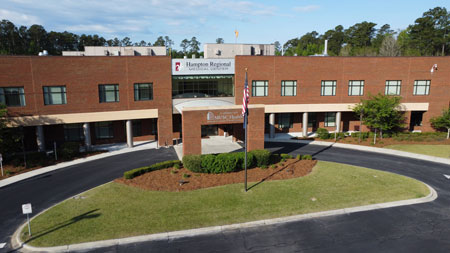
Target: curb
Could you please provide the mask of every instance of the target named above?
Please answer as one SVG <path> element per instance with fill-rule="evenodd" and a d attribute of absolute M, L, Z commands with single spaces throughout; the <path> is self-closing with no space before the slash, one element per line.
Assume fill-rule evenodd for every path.
<path fill-rule="evenodd" d="M 308 219 L 339 215 L 344 215 L 359 212 L 409 205 L 431 202 L 435 200 L 438 196 L 437 192 L 430 186 L 424 183 L 431 192 L 423 198 L 396 201 L 362 206 L 339 209 L 305 214 L 262 220 L 230 225 L 216 226 L 193 229 L 169 232 L 146 235 L 124 238 L 90 242 L 52 247 L 34 247 L 21 242 L 20 237 L 20 232 L 27 223 L 20 226 L 13 236 L 13 245 L 16 245 L 26 251 L 33 252 L 64 252 L 73 251 L 90 250 L 98 248 L 150 241 L 171 240 L 188 237 L 210 234 L 215 234 L 228 231 L 252 228 L 263 226 L 294 222 Z"/>
<path fill-rule="evenodd" d="M 399 156 L 409 158 L 417 159 L 446 164 L 450 165 L 450 159 L 420 154 L 413 153 L 391 149 L 363 146 L 364 145 L 347 144 L 331 142 L 319 141 L 296 140 L 288 139 L 266 139 L 265 142 L 276 142 L 295 143 L 308 144 L 324 146 L 331 146 L 335 147 L 355 150 L 386 154 Z"/>
<path fill-rule="evenodd" d="M 66 162 L 62 162 L 54 165 L 45 167 L 27 172 L 1 180 L 0 181 L 0 188 L 7 186 L 14 183 L 40 175 L 57 170 L 74 165 L 96 160 L 116 155 L 123 154 L 131 152 L 152 149 L 155 147 L 134 147 L 132 148 L 126 148 L 119 150 L 107 152 L 100 154 L 74 160 Z"/>

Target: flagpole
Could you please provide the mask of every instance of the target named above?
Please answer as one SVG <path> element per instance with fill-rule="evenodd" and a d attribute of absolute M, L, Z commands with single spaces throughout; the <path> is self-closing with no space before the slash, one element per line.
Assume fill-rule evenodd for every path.
<path fill-rule="evenodd" d="M 246 193 L 248 189 L 247 186 L 247 138 L 248 118 L 248 89 L 247 72 L 247 68 L 245 68 L 245 73 L 244 96 L 247 96 L 243 98 L 246 100 L 245 106 L 244 121 L 244 122 L 245 138 L 244 142 L 245 154 L 245 191 Z"/>

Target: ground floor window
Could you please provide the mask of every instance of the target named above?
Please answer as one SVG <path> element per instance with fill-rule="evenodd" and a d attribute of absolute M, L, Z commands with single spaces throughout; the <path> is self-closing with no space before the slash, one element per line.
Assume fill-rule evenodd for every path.
<path fill-rule="evenodd" d="M 327 127 L 332 127 L 336 126 L 336 113 L 332 112 L 327 112 L 326 114 L 325 112 L 325 117 L 324 124 L 325 122 L 324 126 Z"/>
<path fill-rule="evenodd" d="M 113 123 L 109 121 L 110 122 L 99 122 L 95 123 L 95 128 L 96 138 L 99 139 L 105 139 L 112 138 L 114 137 L 113 130 Z"/>
<path fill-rule="evenodd" d="M 291 119 L 291 113 L 281 113 L 279 114 L 278 115 L 278 127 L 281 128 L 291 128 L 293 127 L 293 123 Z"/>
<path fill-rule="evenodd" d="M 152 135 L 157 135 L 158 130 L 157 125 L 157 119 L 152 119 Z"/>
<path fill-rule="evenodd" d="M 410 129 L 411 131 L 415 129 L 413 128 L 416 126 L 422 126 L 423 114 L 425 112 L 421 111 L 413 111 L 411 112 L 410 125 Z"/>
<path fill-rule="evenodd" d="M 133 136 L 134 137 L 142 136 L 142 120 L 132 120 Z"/>
<path fill-rule="evenodd" d="M 312 112 L 308 113 L 308 127 L 312 127 L 312 128 L 316 127 L 317 121 L 316 116 L 317 118 L 316 113 L 310 113 Z"/>
<path fill-rule="evenodd" d="M 65 141 L 80 141 L 84 140 L 83 124 L 79 123 L 77 124 L 68 124 L 64 125 L 64 135 Z"/>
<path fill-rule="evenodd" d="M 201 135 L 202 137 L 209 136 L 217 136 L 218 134 L 218 125 L 202 125 L 201 128 Z"/>

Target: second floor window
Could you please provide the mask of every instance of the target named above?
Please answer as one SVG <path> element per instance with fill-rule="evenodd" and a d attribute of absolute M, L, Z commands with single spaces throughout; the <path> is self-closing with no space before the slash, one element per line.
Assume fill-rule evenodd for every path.
<path fill-rule="evenodd" d="M 102 85 L 99 85 L 99 97 L 100 103 L 111 102 L 119 102 L 119 89 L 118 84 L 106 84 Z"/>
<path fill-rule="evenodd" d="M 281 84 L 281 96 L 296 96 L 297 81 L 282 81 Z"/>
<path fill-rule="evenodd" d="M 45 86 L 43 87 L 44 97 L 44 104 L 47 105 L 54 105 L 67 104 L 66 95 L 66 87 L 64 86 Z"/>
<path fill-rule="evenodd" d="M 429 95 L 430 85 L 431 80 L 416 80 L 414 83 L 414 88 L 413 95 Z"/>
<path fill-rule="evenodd" d="M 400 95 L 401 85 L 401 81 L 397 80 L 387 80 L 386 82 L 385 91 L 385 95 Z"/>
<path fill-rule="evenodd" d="M 321 96 L 335 96 L 336 94 L 336 81 L 322 81 L 321 86 Z"/>
<path fill-rule="evenodd" d="M 134 100 L 137 101 L 153 100 L 153 87 L 152 83 L 137 83 L 139 84 L 134 84 Z"/>
<path fill-rule="evenodd" d="M 0 88 L 0 103 L 2 103 L 9 107 L 24 106 L 26 105 L 25 101 L 24 88 L 22 87 L 4 87 Z"/>
<path fill-rule="evenodd" d="M 351 81 L 353 80 L 349 81 L 349 85 L 348 94 L 350 96 L 362 96 L 364 93 L 364 82 L 363 80 L 359 81 Z"/>
<path fill-rule="evenodd" d="M 252 96 L 268 96 L 268 81 L 253 81 L 252 84 Z"/>

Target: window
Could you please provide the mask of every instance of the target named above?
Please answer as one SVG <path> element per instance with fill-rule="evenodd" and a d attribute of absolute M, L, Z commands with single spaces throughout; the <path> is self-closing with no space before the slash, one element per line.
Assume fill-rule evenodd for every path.
<path fill-rule="evenodd" d="M 112 138 L 114 137 L 113 130 L 113 126 L 112 122 L 98 122 L 96 123 L 95 124 L 95 128 L 96 138 L 99 139 L 103 139 Z"/>
<path fill-rule="evenodd" d="M 348 95 L 351 96 L 362 96 L 364 93 L 364 80 L 358 81 L 351 80 L 350 82 L 349 80 L 349 84 Z"/>
<path fill-rule="evenodd" d="M 22 87 L 3 87 L 5 88 L 0 88 L 0 103 L 2 103 L 9 107 L 20 106 L 24 106 L 26 105 L 25 101 L 24 88 Z"/>
<path fill-rule="evenodd" d="M 316 113 L 312 112 L 309 112 L 308 115 L 308 125 L 306 126 L 315 128 L 317 123 L 317 119 L 316 121 L 317 118 Z"/>
<path fill-rule="evenodd" d="M 134 137 L 142 136 L 142 120 L 132 120 L 133 136 Z"/>
<path fill-rule="evenodd" d="M 64 126 L 64 135 L 65 141 L 80 141 L 84 140 L 83 124 L 67 124 L 65 125 Z"/>
<path fill-rule="evenodd" d="M 152 119 L 152 129 L 151 134 L 153 135 L 157 135 L 157 119 Z"/>
<path fill-rule="evenodd" d="M 331 112 L 327 112 L 326 114 L 325 112 L 325 117 L 324 124 L 325 122 L 324 126 L 327 127 L 332 127 L 336 126 L 336 113 Z"/>
<path fill-rule="evenodd" d="M 99 85 L 99 95 L 100 103 L 109 102 L 119 102 L 119 89 L 118 84 L 112 84 L 110 85 L 107 84 L 103 85 Z"/>
<path fill-rule="evenodd" d="M 386 80 L 385 95 L 400 95 L 401 81 L 392 81 L 388 80 L 387 82 Z"/>
<path fill-rule="evenodd" d="M 138 84 L 134 84 L 134 100 L 137 101 L 153 100 L 153 87 L 152 83 L 136 83 Z"/>
<path fill-rule="evenodd" d="M 253 81 L 252 84 L 252 96 L 268 96 L 268 81 Z"/>
<path fill-rule="evenodd" d="M 293 126 L 292 122 L 291 121 L 291 114 L 289 113 L 282 113 L 278 114 L 278 127 L 281 128 L 292 128 Z"/>
<path fill-rule="evenodd" d="M 430 83 L 432 81 L 428 80 L 416 80 L 414 83 L 414 88 L 413 95 L 429 95 Z"/>
<path fill-rule="evenodd" d="M 65 104 L 67 103 L 66 98 L 66 87 L 64 86 L 45 86 L 43 87 L 44 97 L 44 104 L 47 105 L 54 105 Z"/>
<path fill-rule="evenodd" d="M 335 96 L 336 94 L 336 81 L 322 81 L 321 86 L 321 96 Z"/>
<path fill-rule="evenodd" d="M 281 96 L 296 96 L 297 81 L 282 81 L 281 84 Z"/>

